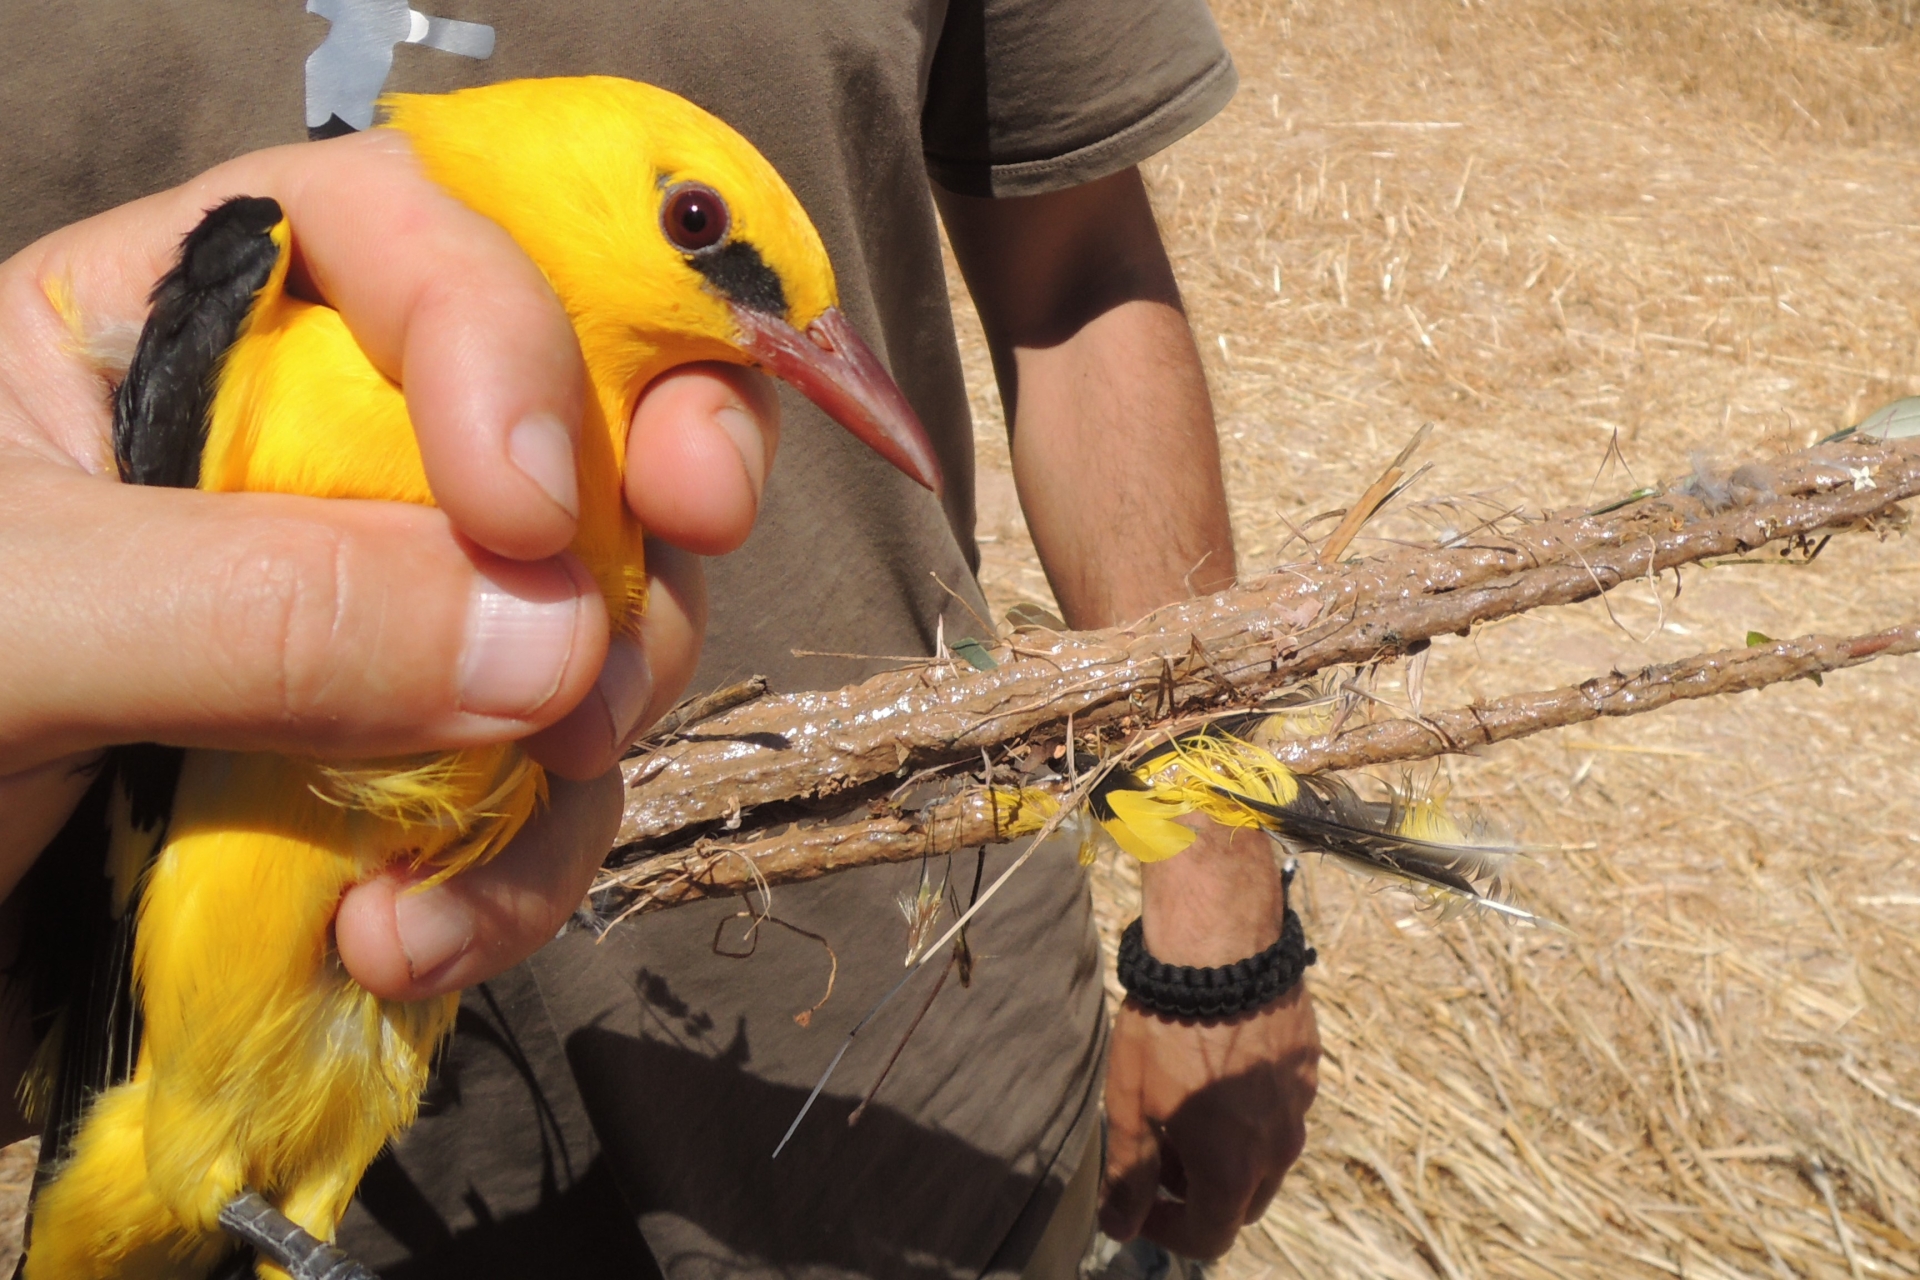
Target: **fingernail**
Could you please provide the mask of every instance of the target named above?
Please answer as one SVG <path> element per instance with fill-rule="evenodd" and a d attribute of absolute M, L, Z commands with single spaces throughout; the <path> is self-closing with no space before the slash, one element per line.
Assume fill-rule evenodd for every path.
<path fill-rule="evenodd" d="M 549 414 L 537 413 L 528 416 L 511 429 L 508 440 L 508 452 L 513 463 L 558 505 L 574 518 L 579 516 L 578 484 L 574 448 L 568 431 L 558 419 Z"/>
<path fill-rule="evenodd" d="M 716 420 L 740 453 L 744 468 L 758 502 L 762 492 L 767 469 L 766 460 L 765 438 L 756 420 L 742 406 L 730 404 L 716 411 Z"/>
<path fill-rule="evenodd" d="M 475 933 L 474 920 L 463 904 L 446 892 L 408 888 L 396 894 L 394 909 L 398 938 L 412 978 L 417 981 L 434 973 L 465 952 L 472 943 Z"/>
<path fill-rule="evenodd" d="M 459 677 L 459 704 L 463 711 L 479 715 L 522 717 L 538 712 L 558 690 L 573 645 L 580 602 L 569 578 L 556 599 L 532 600 L 515 594 L 483 574 L 477 580 L 471 601 Z M 565 569 L 553 564 L 551 571 L 565 577 Z M 518 566 L 522 571 L 535 570 L 535 566 Z"/>
<path fill-rule="evenodd" d="M 631 639 L 617 637 L 611 641 L 596 688 L 606 708 L 613 748 L 617 752 L 624 750 L 638 729 L 652 698 L 653 684 L 651 669 L 643 649 Z"/>

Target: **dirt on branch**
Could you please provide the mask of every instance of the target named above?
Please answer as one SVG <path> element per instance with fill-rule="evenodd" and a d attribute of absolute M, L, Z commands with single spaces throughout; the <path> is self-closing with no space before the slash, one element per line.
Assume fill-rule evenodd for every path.
<path fill-rule="evenodd" d="M 732 833 L 795 818 L 787 802 L 857 804 L 871 786 L 1065 728 L 1135 730 L 1212 708 L 1243 705 L 1334 665 L 1378 663 L 1416 652 L 1433 638 L 1537 609 L 1587 600 L 1629 581 L 1780 542 L 1807 544 L 1812 535 L 1883 518 L 1895 504 L 1920 492 L 1920 442 L 1849 439 L 1717 475 L 1698 475 L 1616 508 L 1485 528 L 1446 546 L 1324 568 L 1306 561 L 1215 596 L 1162 609 L 1135 626 L 1084 634 L 1025 629 L 990 647 L 996 667 L 984 672 L 950 659 L 929 661 L 837 691 L 758 698 L 671 736 L 627 765 L 628 793 L 616 864 L 664 852 L 723 826 Z M 1620 691 L 1615 700 L 1652 697 L 1643 689 Z"/>
<path fill-rule="evenodd" d="M 1409 719 L 1394 719 L 1327 735 L 1275 744 L 1274 753 L 1303 774 L 1407 762 L 1498 743 L 1606 717 L 1637 716 L 1681 701 L 1745 692 L 1788 680 L 1812 678 L 1879 658 L 1920 652 L 1920 621 L 1867 635 L 1844 637 L 1810 636 L 1762 643 L 1589 680 L 1575 687 L 1522 694 Z M 800 823 L 761 838 L 702 840 L 685 850 L 645 860 L 602 881 L 603 904 L 629 916 L 694 901 L 809 880 L 860 866 L 938 856 L 1006 839 L 989 785 L 974 785 L 909 812 L 809 825 Z M 1064 783 L 1041 787 L 1062 796 Z"/>

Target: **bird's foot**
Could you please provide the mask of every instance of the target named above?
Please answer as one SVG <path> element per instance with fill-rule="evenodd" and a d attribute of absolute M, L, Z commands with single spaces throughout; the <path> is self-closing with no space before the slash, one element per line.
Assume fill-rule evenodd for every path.
<path fill-rule="evenodd" d="M 376 1275 L 335 1246 L 316 1238 L 272 1206 L 256 1192 L 244 1191 L 220 1210 L 219 1225 L 285 1271 L 292 1280 L 380 1280 Z"/>

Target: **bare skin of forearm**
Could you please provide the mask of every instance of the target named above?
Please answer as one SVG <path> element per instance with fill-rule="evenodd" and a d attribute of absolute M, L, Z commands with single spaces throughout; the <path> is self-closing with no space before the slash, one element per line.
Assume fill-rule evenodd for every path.
<path fill-rule="evenodd" d="M 1185 316 L 1165 302 L 1135 299 L 1103 312 L 1058 346 L 1015 348 L 1018 390 L 1011 444 L 1016 484 L 1043 565 L 1068 623 L 1078 629 L 1131 623 L 1162 604 L 1223 588 L 1234 580 L 1235 563 L 1209 398 Z"/>
<path fill-rule="evenodd" d="M 1008 418 L 1016 485 L 1044 567 L 1067 622 L 1078 629 L 1133 621 L 1161 604 L 1224 587 L 1234 579 L 1235 565 L 1211 406 L 1197 352 L 1141 179 L 1130 169 L 1086 185 L 1037 197 L 993 201 L 937 192 L 950 237 L 981 315 Z"/>
<path fill-rule="evenodd" d="M 1197 837 L 1189 848 L 1168 861 L 1142 865 L 1142 939 L 1149 953 L 1170 963 L 1207 967 L 1230 965 L 1267 949 L 1279 940 L 1286 893 L 1266 835 L 1253 830 L 1212 826 L 1204 819 L 1194 819 Z"/>
<path fill-rule="evenodd" d="M 1015 347 L 1018 392 L 1011 441 L 1016 483 L 1042 563 L 1069 624 L 1078 628 L 1113 626 L 1136 620 L 1160 605 L 1226 587 L 1235 577 L 1235 556 L 1226 509 L 1210 401 L 1186 316 L 1166 302 L 1135 299 L 1102 313 L 1055 347 Z M 1142 866 L 1144 941 L 1150 954 L 1172 963 L 1209 967 L 1229 964 L 1264 950 L 1279 938 L 1285 894 L 1266 840 L 1256 832 L 1225 830 L 1195 818 L 1196 842 L 1177 858 Z"/>
<path fill-rule="evenodd" d="M 1038 552 L 1068 623 L 1079 629 L 1133 622 L 1160 605 L 1224 588 L 1234 580 L 1236 568 L 1211 403 L 1185 314 L 1164 300 L 1132 299 L 1098 315 L 1058 345 L 1014 347 L 1012 454 L 1016 484 Z M 1206 967 L 1230 964 L 1267 948 L 1278 938 L 1285 896 L 1266 840 L 1254 832 L 1227 832 L 1195 818 L 1197 840 L 1182 856 L 1143 867 L 1143 939 L 1150 953 L 1169 962 Z"/>
<path fill-rule="evenodd" d="M 1084 186 L 1044 196 L 995 201 L 938 193 L 949 236 L 981 315 L 1009 420 L 1016 486 L 1043 565 L 1069 625 L 1085 629 L 1128 623 L 1166 603 L 1230 585 L 1236 568 L 1211 405 L 1195 345 L 1140 177 L 1129 170 Z M 1186 854 L 1145 869 L 1145 940 L 1151 953 L 1172 963 L 1228 964 L 1269 946 L 1278 936 L 1283 891 L 1264 840 L 1205 831 Z"/>

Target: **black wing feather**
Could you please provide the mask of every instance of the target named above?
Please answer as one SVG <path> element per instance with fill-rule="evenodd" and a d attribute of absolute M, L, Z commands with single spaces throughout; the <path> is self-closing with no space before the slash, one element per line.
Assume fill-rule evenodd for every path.
<path fill-rule="evenodd" d="M 130 1077 L 140 1048 L 141 1014 L 132 986 L 132 943 L 137 891 L 116 915 L 111 871 L 112 814 L 117 794 L 125 800 L 134 828 L 157 849 L 164 839 L 166 822 L 183 755 L 178 749 L 140 743 L 110 751 L 79 807 L 21 882 L 28 906 L 21 955 L 37 1037 L 57 1036 L 47 1089 L 41 1155 L 43 1171 L 63 1158 L 94 1095 Z"/>
<path fill-rule="evenodd" d="M 271 198 L 235 197 L 214 208 L 184 239 L 179 264 L 162 278 L 150 296 L 151 309 L 129 371 L 115 398 L 114 447 L 122 479 L 135 484 L 190 488 L 197 486 L 216 374 L 222 359 L 238 336 L 260 288 L 267 282 L 280 251 L 269 233 L 282 219 L 281 207 Z"/>
<path fill-rule="evenodd" d="M 1133 770 L 1123 767 L 1113 767 L 1095 782 L 1087 797 L 1088 807 L 1095 819 L 1102 822 L 1113 821 L 1115 814 L 1107 796 L 1118 790 L 1144 791 L 1151 790 L 1149 786 L 1137 776 Z M 1103 762 L 1099 758 L 1083 753 L 1075 753 L 1075 767 L 1081 773 L 1090 774 L 1099 769 Z"/>
<path fill-rule="evenodd" d="M 114 808 L 122 805 L 130 827 L 155 852 L 163 845 L 184 753 L 176 748 L 140 743 L 109 750 L 81 804 L 21 884 L 29 908 L 17 976 L 30 993 L 35 1033 L 52 1037 L 40 1177 L 64 1157 L 93 1097 L 130 1076 L 138 1056 L 142 1018 L 132 979 L 133 938 L 140 883 L 115 913 L 113 875 Z M 183 240 L 179 263 L 159 281 L 129 372 L 114 398 L 113 440 L 121 478 L 128 483 L 168 487 L 197 486 L 217 373 L 277 262 L 279 248 L 270 234 L 283 217 L 277 201 L 237 196 L 212 209 Z"/>
<path fill-rule="evenodd" d="M 1334 854 L 1394 875 L 1448 889 L 1477 900 L 1483 896 L 1461 867 L 1462 857 L 1470 851 L 1379 830 L 1365 803 L 1333 779 L 1302 774 L 1299 797 L 1289 806 L 1276 806 L 1246 795 L 1215 786 L 1213 790 L 1261 815 L 1275 832 L 1308 847 Z"/>

